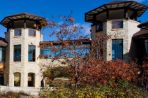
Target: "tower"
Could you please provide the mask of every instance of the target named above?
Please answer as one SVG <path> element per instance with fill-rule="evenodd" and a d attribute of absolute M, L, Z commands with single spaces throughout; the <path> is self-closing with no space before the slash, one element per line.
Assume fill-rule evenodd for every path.
<path fill-rule="evenodd" d="M 92 23 L 91 30 L 92 41 L 93 40 L 97 40 L 96 37 L 98 35 L 102 33 L 103 33 L 110 37 L 107 41 L 103 42 L 103 51 L 102 55 L 100 54 L 96 55 L 98 56 L 102 56 L 104 60 L 108 60 L 106 61 L 112 60 L 121 59 L 125 61 L 129 61 L 130 60 L 130 56 L 129 52 L 130 50 L 132 37 L 134 33 L 136 33 L 140 29 L 136 26 L 140 23 L 137 21 L 137 18 L 141 16 L 147 9 L 148 7 L 145 5 L 138 3 L 134 1 L 114 1 L 116 2 L 111 2 L 103 5 L 90 11 L 85 14 L 85 21 L 88 22 Z"/>
<path fill-rule="evenodd" d="M 38 66 L 39 59 L 38 58 L 40 53 L 40 49 L 39 44 L 42 39 L 42 37 L 41 28 L 47 25 L 47 21 L 44 18 L 26 13 L 21 13 L 19 14 L 18 14 L 6 17 L 1 21 L 1 24 L 7 28 L 7 31 L 5 35 L 5 39 L 7 40 L 8 44 L 8 46 L 6 50 L 7 56 L 6 54 L 6 59 L 5 78 L 5 85 L 7 85 L 13 87 L 23 87 L 21 88 L 29 87 L 33 87 L 37 88 L 40 87 L 41 77 L 39 64 Z"/>

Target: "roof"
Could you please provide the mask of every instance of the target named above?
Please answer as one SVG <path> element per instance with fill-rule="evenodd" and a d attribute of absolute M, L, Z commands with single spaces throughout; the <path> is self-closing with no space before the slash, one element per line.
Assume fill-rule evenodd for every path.
<path fill-rule="evenodd" d="M 8 43 L 7 42 L 4 38 L 0 37 L 0 46 L 6 47 Z"/>
<path fill-rule="evenodd" d="M 145 22 L 138 25 L 138 27 L 142 29 L 141 30 L 133 35 L 134 38 L 148 38 L 148 22 Z"/>
<path fill-rule="evenodd" d="M 143 29 L 133 35 L 133 38 L 148 38 L 148 29 Z"/>
<path fill-rule="evenodd" d="M 89 39 L 79 39 L 77 40 L 71 40 L 57 41 L 44 41 L 40 42 L 40 47 L 43 48 L 50 46 L 54 46 L 64 44 L 62 45 L 68 46 L 72 44 L 72 43 L 83 44 L 90 44 L 91 42 L 91 40 Z"/>
<path fill-rule="evenodd" d="M 145 22 L 144 22 L 138 25 L 138 27 L 144 29 L 148 29 L 148 21 L 147 21 Z"/>
<path fill-rule="evenodd" d="M 105 4 L 90 11 L 85 14 L 85 21 L 89 21 L 87 22 L 92 21 L 93 17 L 93 15 L 98 14 L 111 9 L 115 9 L 120 8 L 118 9 L 123 8 L 128 8 L 138 11 L 137 15 L 138 14 L 137 16 L 139 17 L 147 10 L 148 6 L 144 5 L 134 1 L 115 1 L 113 2 L 112 2 Z"/>
<path fill-rule="evenodd" d="M 1 24 L 5 26 L 6 28 L 7 26 L 7 25 L 10 21 L 14 20 L 13 21 L 15 20 L 22 19 L 27 19 L 37 21 L 39 22 L 41 26 L 46 26 L 47 24 L 47 22 L 45 18 L 31 14 L 27 13 L 19 13 L 21 14 L 17 14 L 5 17 L 1 22 Z"/>

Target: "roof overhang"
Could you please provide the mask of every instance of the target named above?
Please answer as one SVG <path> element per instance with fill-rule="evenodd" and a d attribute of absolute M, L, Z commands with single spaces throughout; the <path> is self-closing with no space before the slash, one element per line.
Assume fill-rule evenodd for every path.
<path fill-rule="evenodd" d="M 31 20 L 39 22 L 40 26 L 43 26 L 41 27 L 46 26 L 47 26 L 47 20 L 45 18 L 38 16 L 26 13 L 22 13 L 18 14 L 5 17 L 1 22 L 2 25 L 6 27 L 7 27 L 10 22 L 13 21 L 21 19 L 20 20 L 22 19 Z"/>
<path fill-rule="evenodd" d="M 113 2 L 106 4 L 105 4 L 90 11 L 86 13 L 85 14 L 85 21 L 88 22 L 93 22 L 94 16 L 106 11 L 111 10 L 118 9 L 122 9 L 126 8 L 129 9 L 127 8 L 134 10 L 138 11 L 137 12 L 137 17 L 140 17 L 148 8 L 148 6 L 144 5 L 134 1 L 121 1 L 119 2 Z"/>
<path fill-rule="evenodd" d="M 143 23 L 142 23 L 138 25 L 139 28 L 146 29 L 147 28 L 148 30 L 148 21 Z"/>
<path fill-rule="evenodd" d="M 138 39 L 148 38 L 148 29 L 143 29 L 133 35 L 133 38 Z"/>
<path fill-rule="evenodd" d="M 0 37 L 0 47 L 3 46 L 1 47 L 6 47 L 8 45 L 7 41 L 3 38 Z"/>
<path fill-rule="evenodd" d="M 91 40 L 89 39 L 79 39 L 77 40 L 71 40 L 57 41 L 44 41 L 40 42 L 40 48 L 43 48 L 51 46 L 63 45 L 64 46 L 69 46 L 74 44 L 78 45 L 87 44 L 91 44 Z"/>

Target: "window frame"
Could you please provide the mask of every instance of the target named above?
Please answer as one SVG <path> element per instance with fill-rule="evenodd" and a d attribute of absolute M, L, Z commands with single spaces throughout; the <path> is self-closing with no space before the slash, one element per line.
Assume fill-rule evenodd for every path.
<path fill-rule="evenodd" d="M 36 46 L 35 45 L 28 45 L 28 62 L 35 62 L 36 61 Z M 30 56 L 30 51 L 32 53 L 32 60 L 31 61 L 29 56 Z M 35 47 L 34 50 L 33 49 L 30 50 L 30 46 L 34 46 Z M 33 55 L 33 51 L 34 51 L 34 55 Z M 33 57 L 34 56 L 34 57 Z"/>
<path fill-rule="evenodd" d="M 103 23 L 101 22 L 99 22 L 95 24 L 96 32 L 100 32 L 103 31 Z"/>
<path fill-rule="evenodd" d="M 0 62 L 4 62 L 5 60 L 6 55 L 5 54 L 5 47 L 2 47 L 1 45 L 0 50 Z"/>
<path fill-rule="evenodd" d="M 79 46 L 72 45 L 64 47 L 60 46 L 62 45 L 51 46 L 41 49 L 40 55 L 44 57 L 51 58 L 58 57 L 63 58 L 67 57 L 65 58 L 74 58 L 76 56 L 84 57 L 90 54 L 90 44 L 83 44 L 81 45 L 77 45 Z M 51 51 L 55 48 L 58 48 L 57 51 Z M 73 53 L 74 52 L 76 53 Z"/>
<path fill-rule="evenodd" d="M 28 87 L 35 87 L 35 80 L 36 76 L 35 78 L 35 73 L 29 72 L 31 73 L 28 73 Z M 29 79 L 30 77 L 31 79 L 30 81 Z"/>
<path fill-rule="evenodd" d="M 145 56 L 148 56 L 148 39 L 146 39 L 144 40 L 144 44 L 145 48 L 144 46 L 145 52 L 145 54 L 144 52 Z"/>
<path fill-rule="evenodd" d="M 36 37 L 36 30 L 34 29 L 28 29 L 28 36 L 31 37 Z"/>
<path fill-rule="evenodd" d="M 14 49 L 13 52 L 13 61 L 16 62 L 21 62 L 21 58 L 22 52 L 21 54 L 22 51 L 21 44 L 17 44 L 19 45 L 14 45 L 13 48 Z M 20 59 L 16 59 L 16 56 L 14 55 L 18 55 L 14 53 L 16 53 L 15 48 L 15 46 L 20 46 L 20 56 L 19 54 Z"/>
<path fill-rule="evenodd" d="M 124 20 L 112 20 L 111 25 L 112 23 L 112 30 L 117 29 L 123 29 L 124 27 Z M 118 23 L 121 22 L 122 22 L 122 24 Z"/>
<path fill-rule="evenodd" d="M 14 37 L 18 37 L 22 36 L 22 29 L 18 28 L 16 29 L 14 29 Z M 18 32 L 19 31 L 21 32 Z"/>
<path fill-rule="evenodd" d="M 123 60 L 124 50 L 124 40 L 122 39 L 112 39 L 112 60 L 117 60 L 118 59 Z M 116 44 L 117 45 L 117 40 L 119 42 L 120 40 L 122 43 L 121 42 L 122 46 L 122 50 L 120 50 L 121 53 L 122 51 L 122 57 L 118 58 L 117 55 L 116 56 L 114 52 L 115 57 L 113 57 L 113 49 L 114 45 L 113 47 L 113 41 L 116 41 L 115 45 Z M 118 54 L 119 50 L 118 49 L 119 49 L 119 45 L 117 49 L 117 47 L 116 48 L 116 52 L 118 53 L 115 53 L 119 55 L 119 52 Z M 119 43 L 118 42 L 118 44 L 119 44 Z"/>
<path fill-rule="evenodd" d="M 21 73 L 19 72 L 15 72 L 14 75 L 14 85 L 16 87 L 20 87 L 21 85 Z M 19 77 L 19 81 L 15 81 L 15 78 L 18 78 Z M 15 83 L 16 82 L 18 82 L 18 84 Z M 16 77 L 17 75 L 18 77 Z"/>

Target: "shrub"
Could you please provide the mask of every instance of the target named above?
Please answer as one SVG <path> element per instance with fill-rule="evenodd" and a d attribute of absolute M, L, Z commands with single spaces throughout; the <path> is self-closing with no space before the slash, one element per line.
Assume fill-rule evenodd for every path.
<path fill-rule="evenodd" d="M 15 92 L 8 92 L 4 93 L 6 92 L 1 92 L 0 94 L 0 98 L 20 98 L 22 96 L 28 96 L 28 98 L 32 98 L 34 97 L 30 96 L 27 94 L 23 92 L 17 92 L 19 93 Z"/>
<path fill-rule="evenodd" d="M 80 84 L 85 84 L 96 85 L 98 83 L 104 84 L 108 84 L 110 80 L 111 81 L 115 81 L 114 83 L 118 82 L 120 80 L 130 81 L 134 81 L 136 78 L 138 74 L 138 70 L 139 71 L 136 65 L 134 64 L 127 64 L 123 62 L 118 60 L 119 61 L 111 61 L 105 62 L 107 61 L 94 60 L 90 60 L 92 61 L 88 61 L 85 65 L 81 65 L 78 70 L 78 82 L 82 83 Z"/>
<path fill-rule="evenodd" d="M 43 76 L 47 78 L 48 82 L 47 80 L 47 83 L 51 83 L 51 81 L 52 81 L 56 78 L 62 77 L 69 78 L 71 77 L 71 75 L 68 71 L 70 70 L 70 67 L 64 67 L 58 66 L 60 67 L 55 67 L 46 69 L 43 73 Z"/>
<path fill-rule="evenodd" d="M 112 87 L 108 85 L 99 85 L 98 87 L 94 87 L 90 86 L 82 87 L 76 89 L 74 88 L 69 88 L 63 87 L 57 88 L 56 90 L 50 91 L 52 90 L 47 90 L 45 89 L 40 92 L 40 98 L 145 98 L 146 94 L 146 93 L 142 92 L 144 91 L 140 89 L 135 86 L 123 81 L 121 81 L 120 87 Z"/>

